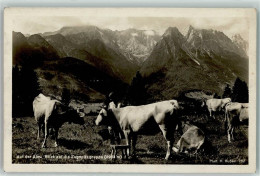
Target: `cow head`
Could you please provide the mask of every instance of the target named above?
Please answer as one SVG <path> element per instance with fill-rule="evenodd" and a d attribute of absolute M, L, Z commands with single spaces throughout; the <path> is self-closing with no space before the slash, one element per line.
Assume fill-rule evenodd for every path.
<path fill-rule="evenodd" d="M 201 103 L 202 101 L 201 106 L 202 108 L 205 107 L 207 99 L 203 98 L 201 100 Z"/>
<path fill-rule="evenodd" d="M 179 109 L 179 105 L 177 100 L 172 100 L 170 101 L 171 103 L 174 107 L 174 109 Z"/>
<path fill-rule="evenodd" d="M 85 114 L 84 112 L 80 112 L 79 110 L 74 110 L 76 109 L 69 108 L 67 112 L 67 115 L 69 123 L 73 123 L 81 125 L 84 125 L 85 123 L 84 118 L 82 118 L 86 115 Z"/>
<path fill-rule="evenodd" d="M 225 108 L 227 104 L 231 102 L 231 98 L 226 98 L 222 99 L 221 109 L 222 108 L 223 110 Z"/>
<path fill-rule="evenodd" d="M 102 124 L 102 122 L 103 124 L 105 120 L 108 116 L 108 112 L 106 111 L 108 111 L 104 106 L 100 111 L 96 119 L 95 123 L 97 126 Z"/>

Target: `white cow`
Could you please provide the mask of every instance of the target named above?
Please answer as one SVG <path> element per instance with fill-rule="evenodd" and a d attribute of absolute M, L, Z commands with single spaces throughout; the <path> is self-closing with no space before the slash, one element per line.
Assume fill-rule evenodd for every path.
<path fill-rule="evenodd" d="M 241 122 L 245 120 L 249 119 L 248 110 L 248 103 L 244 103 L 230 102 L 232 103 L 228 103 L 225 108 L 225 121 L 227 125 L 227 128 L 228 142 L 232 143 L 231 142 L 231 140 L 234 140 L 233 131 L 234 133 L 234 128 L 239 125 L 239 122 Z"/>
<path fill-rule="evenodd" d="M 224 112 L 225 105 L 230 102 L 231 102 L 231 99 L 230 98 L 218 99 L 213 98 L 211 99 L 206 100 L 206 102 L 203 101 L 202 106 L 205 106 L 205 104 L 209 112 L 210 116 L 211 117 L 216 118 L 213 116 L 213 112 L 219 112 L 223 110 Z"/>
<path fill-rule="evenodd" d="M 174 139 L 174 132 L 178 121 L 176 115 L 174 115 L 176 111 L 179 107 L 177 100 L 170 100 L 168 101 L 164 101 L 146 105 L 136 106 L 128 106 L 121 108 L 114 108 L 110 110 L 103 108 L 100 112 L 95 122 L 97 126 L 102 124 L 111 126 L 115 129 L 120 129 L 123 133 L 125 137 L 127 146 L 131 143 L 131 147 L 129 147 L 133 149 L 133 156 L 135 153 L 135 148 L 137 137 L 138 132 L 146 129 L 142 129 L 146 123 L 146 122 L 151 121 L 155 124 L 158 125 L 163 134 L 163 135 L 167 142 L 168 147 L 165 159 L 167 160 L 170 156 L 173 145 Z M 153 133 L 153 131 L 149 131 L 148 133 Z M 128 148 L 128 156 L 130 152 Z"/>

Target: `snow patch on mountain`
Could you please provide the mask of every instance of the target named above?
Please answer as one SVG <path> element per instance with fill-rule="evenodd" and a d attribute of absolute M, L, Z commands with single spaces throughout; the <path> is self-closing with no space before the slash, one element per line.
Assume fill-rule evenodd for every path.
<path fill-rule="evenodd" d="M 131 33 L 131 35 L 134 37 L 139 35 L 136 33 Z"/>
<path fill-rule="evenodd" d="M 145 33 L 144 34 L 148 35 L 149 36 L 154 36 L 155 35 L 155 31 L 151 30 L 147 30 L 143 32 Z"/>

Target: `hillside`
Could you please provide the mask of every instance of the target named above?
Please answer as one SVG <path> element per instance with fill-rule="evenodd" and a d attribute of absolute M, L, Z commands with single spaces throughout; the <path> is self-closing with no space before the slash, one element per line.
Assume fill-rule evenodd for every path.
<path fill-rule="evenodd" d="M 41 63 L 45 60 L 50 60 L 59 58 L 59 57 L 55 49 L 44 40 L 41 36 L 36 34 L 31 36 L 27 39 L 22 33 L 18 32 L 13 32 L 13 65 L 17 65 L 25 64 L 23 63 L 29 64 L 33 67 L 41 65 Z"/>
<path fill-rule="evenodd" d="M 46 37 L 46 40 L 38 34 L 32 35 L 26 38 L 22 33 L 13 32 L 13 65 L 29 66 L 36 71 L 39 79 L 39 83 L 44 93 L 60 96 L 63 89 L 67 89 L 73 92 L 78 96 L 85 97 L 85 100 L 96 101 L 104 100 L 105 96 L 103 96 L 111 91 L 119 90 L 117 92 L 122 92 L 126 90 L 126 85 L 115 73 L 114 75 L 107 63 L 102 63 L 102 60 L 88 53 L 87 51 L 80 49 L 69 41 L 62 35 L 58 34 Z M 73 56 L 75 57 L 67 57 L 67 55 Z"/>
<path fill-rule="evenodd" d="M 62 56 L 78 58 L 86 61 L 92 65 L 112 76 L 119 78 L 125 82 L 129 84 L 130 83 L 138 68 L 136 64 L 131 62 L 122 54 L 116 41 L 114 32 L 110 31 L 111 30 L 100 29 L 94 26 L 85 26 L 81 27 L 64 27 L 58 31 L 53 33 L 56 35 L 51 35 L 43 34 L 47 41 L 48 41 L 64 55 Z M 91 57 L 87 57 L 90 53 Z"/>

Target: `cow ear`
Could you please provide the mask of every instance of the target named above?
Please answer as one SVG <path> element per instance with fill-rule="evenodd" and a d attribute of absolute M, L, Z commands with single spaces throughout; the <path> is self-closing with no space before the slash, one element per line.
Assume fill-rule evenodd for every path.
<path fill-rule="evenodd" d="M 179 130 L 180 126 L 179 128 L 179 124 L 177 124 L 176 127 L 175 131 L 176 129 L 176 131 Z"/>
<path fill-rule="evenodd" d="M 106 111 L 108 107 L 107 106 L 107 105 L 102 105 L 101 108 L 105 109 Z"/>

